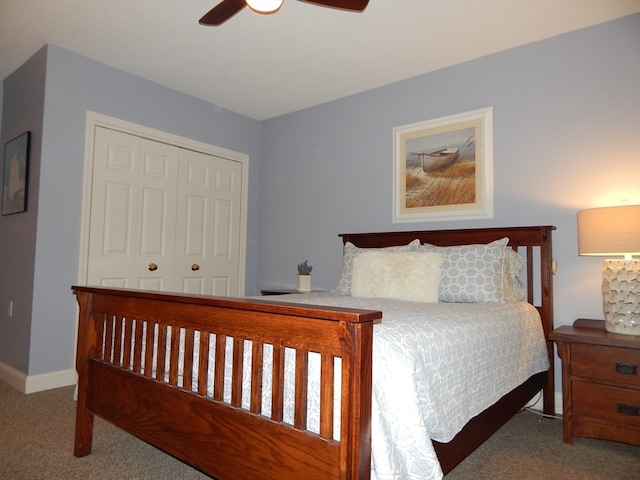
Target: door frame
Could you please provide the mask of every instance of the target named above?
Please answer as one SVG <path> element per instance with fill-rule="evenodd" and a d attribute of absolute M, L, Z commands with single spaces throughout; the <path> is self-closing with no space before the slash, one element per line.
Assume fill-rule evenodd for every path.
<path fill-rule="evenodd" d="M 248 155 L 155 129 L 91 111 L 87 111 L 86 122 L 84 169 L 83 176 L 83 191 L 81 217 L 80 247 L 78 271 L 78 285 L 86 285 L 89 256 L 89 238 L 93 175 L 95 136 L 96 127 L 103 127 L 156 141 L 238 162 L 242 163 L 241 196 L 241 207 L 238 291 L 239 295 L 245 295 L 246 265 L 246 251 L 248 196 L 248 175 L 249 159 Z"/>

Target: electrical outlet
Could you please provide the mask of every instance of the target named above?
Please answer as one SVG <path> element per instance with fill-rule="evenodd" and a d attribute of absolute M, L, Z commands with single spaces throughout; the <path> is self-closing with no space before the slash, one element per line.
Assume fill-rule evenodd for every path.
<path fill-rule="evenodd" d="M 10 300 L 8 306 L 8 315 L 11 319 L 13 315 L 13 300 Z"/>

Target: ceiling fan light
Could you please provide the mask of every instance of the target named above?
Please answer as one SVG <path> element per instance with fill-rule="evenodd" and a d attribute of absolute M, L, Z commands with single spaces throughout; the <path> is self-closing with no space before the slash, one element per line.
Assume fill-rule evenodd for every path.
<path fill-rule="evenodd" d="M 246 4 L 254 11 L 258 13 L 267 14 L 276 12 L 282 6 L 283 0 L 246 0 Z"/>

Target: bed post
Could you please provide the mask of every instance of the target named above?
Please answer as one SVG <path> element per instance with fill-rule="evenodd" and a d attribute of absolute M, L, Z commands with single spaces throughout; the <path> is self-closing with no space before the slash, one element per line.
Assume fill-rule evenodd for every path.
<path fill-rule="evenodd" d="M 342 321 L 340 340 L 344 352 L 342 370 L 342 386 L 348 385 L 349 392 L 342 392 L 342 407 L 340 463 L 345 466 L 341 474 L 341 478 L 357 480 L 370 480 L 371 450 L 371 416 L 372 394 L 372 360 L 373 322 L 355 323 Z M 345 422 L 345 414 L 349 421 Z"/>
<path fill-rule="evenodd" d="M 88 292 L 74 291 L 79 305 L 78 345 L 76 360 L 76 367 L 78 375 L 78 383 L 74 447 L 74 456 L 79 457 L 91 454 L 94 418 L 94 414 L 88 409 L 88 370 L 89 358 L 95 356 L 98 336 L 92 316 L 92 294 Z"/>
<path fill-rule="evenodd" d="M 546 376 L 545 385 L 543 389 L 543 413 L 547 415 L 555 415 L 555 377 L 554 354 L 554 346 L 549 336 L 554 327 L 553 288 L 554 263 L 552 249 L 552 232 L 556 228 L 553 226 L 540 227 L 541 231 L 540 251 L 541 261 L 541 285 L 542 285 L 540 314 L 541 314 L 549 361 L 550 366 Z"/>

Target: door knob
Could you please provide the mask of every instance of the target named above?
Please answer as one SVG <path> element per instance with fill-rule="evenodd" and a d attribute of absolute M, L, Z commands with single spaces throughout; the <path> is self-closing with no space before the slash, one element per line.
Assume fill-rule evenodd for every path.
<path fill-rule="evenodd" d="M 153 263 L 149 263 L 148 266 L 148 270 L 150 271 L 154 271 L 158 269 L 158 268 L 157 264 Z"/>
<path fill-rule="evenodd" d="M 200 267 L 199 265 L 194 263 L 194 264 L 191 265 L 191 270 L 193 271 L 197 271 L 201 268 Z"/>

